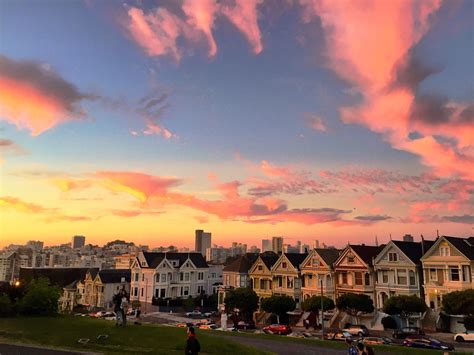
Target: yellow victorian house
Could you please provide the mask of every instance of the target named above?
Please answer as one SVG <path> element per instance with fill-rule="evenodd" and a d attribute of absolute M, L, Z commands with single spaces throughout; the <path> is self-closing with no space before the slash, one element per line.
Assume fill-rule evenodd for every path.
<path fill-rule="evenodd" d="M 273 252 L 269 251 L 261 254 L 259 256 L 249 270 L 249 275 L 251 282 L 251 286 L 258 296 L 260 300 L 263 298 L 269 297 L 273 295 L 272 288 L 273 284 L 272 283 L 273 279 L 271 270 L 273 266 L 277 261 L 279 259 L 279 255 Z"/>

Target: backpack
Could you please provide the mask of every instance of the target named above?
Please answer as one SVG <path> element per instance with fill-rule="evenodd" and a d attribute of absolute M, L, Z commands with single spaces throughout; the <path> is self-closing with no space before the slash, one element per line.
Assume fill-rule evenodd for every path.
<path fill-rule="evenodd" d="M 348 355 L 358 355 L 358 351 L 355 346 L 350 346 L 348 350 Z"/>

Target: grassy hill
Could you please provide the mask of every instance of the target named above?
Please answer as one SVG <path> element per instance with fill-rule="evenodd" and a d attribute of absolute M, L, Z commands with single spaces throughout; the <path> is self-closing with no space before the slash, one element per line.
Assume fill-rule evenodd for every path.
<path fill-rule="evenodd" d="M 136 354 L 140 353 L 167 354 L 183 354 L 187 335 L 185 329 L 165 326 L 148 325 L 136 326 L 132 324 L 124 328 L 116 327 L 112 321 L 81 317 L 59 316 L 54 318 L 30 317 L 8 318 L 0 318 L 0 339 L 4 339 L 10 342 L 17 342 L 55 347 L 110 354 Z M 208 335 L 205 330 L 197 330 L 197 336 L 201 344 L 202 353 L 213 354 L 230 354 L 253 355 L 268 354 L 266 352 L 233 342 L 231 338 L 225 339 Z M 97 336 L 102 334 L 108 335 L 108 339 L 103 341 L 97 340 Z M 90 342 L 86 344 L 77 343 L 80 338 L 89 338 Z"/>

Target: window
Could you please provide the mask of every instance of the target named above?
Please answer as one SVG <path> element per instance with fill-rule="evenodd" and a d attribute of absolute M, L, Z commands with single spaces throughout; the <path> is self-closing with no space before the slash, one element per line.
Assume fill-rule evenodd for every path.
<path fill-rule="evenodd" d="M 289 277 L 288 275 L 287 280 L 287 288 L 294 288 L 294 281 L 293 277 Z"/>
<path fill-rule="evenodd" d="M 146 280 L 145 279 L 145 275 L 143 273 L 142 275 L 142 281 Z"/>
<path fill-rule="evenodd" d="M 204 278 L 204 273 L 202 272 L 198 272 L 198 280 L 203 280 Z"/>
<path fill-rule="evenodd" d="M 348 284 L 348 281 L 347 272 L 343 272 L 342 274 L 341 272 L 341 283 L 344 284 Z"/>
<path fill-rule="evenodd" d="M 197 288 L 198 295 L 199 294 L 203 294 L 204 292 L 204 287 L 201 285 L 200 284 Z"/>
<path fill-rule="evenodd" d="M 183 288 L 183 294 L 184 296 L 188 296 L 189 294 L 189 288 L 190 287 L 186 286 Z"/>
<path fill-rule="evenodd" d="M 211 276 L 211 278 L 216 278 L 216 273 L 212 273 Z"/>
<path fill-rule="evenodd" d="M 389 252 L 391 253 L 388 253 L 389 262 L 397 262 L 398 260 L 398 254 L 394 252 Z"/>
<path fill-rule="evenodd" d="M 437 270 L 433 268 L 430 268 L 429 271 L 429 280 L 432 281 L 437 281 L 438 279 L 437 274 Z"/>
<path fill-rule="evenodd" d="M 279 288 L 283 287 L 283 278 L 280 276 L 278 276 L 278 286 Z"/>
<path fill-rule="evenodd" d="M 409 280 L 410 286 L 415 286 L 416 284 L 416 279 L 415 272 L 411 270 L 409 272 Z"/>
<path fill-rule="evenodd" d="M 459 268 L 457 267 L 449 267 L 450 277 L 450 281 L 460 281 L 460 275 Z"/>
<path fill-rule="evenodd" d="M 155 289 L 155 298 L 159 298 L 159 289 Z"/>
<path fill-rule="evenodd" d="M 260 289 L 265 289 L 265 280 L 261 279 L 260 280 Z"/>
<path fill-rule="evenodd" d="M 158 272 L 155 276 L 155 282 L 158 282 L 156 283 L 160 282 L 160 275 Z"/>
<path fill-rule="evenodd" d="M 258 271 L 262 271 L 263 270 L 263 266 L 262 265 L 258 265 Z"/>
<path fill-rule="evenodd" d="M 287 263 L 286 262 L 282 262 L 282 268 L 286 269 L 287 267 Z"/>
<path fill-rule="evenodd" d="M 189 272 L 185 272 L 187 273 L 184 273 L 184 281 L 189 281 L 190 280 L 190 276 Z"/>
<path fill-rule="evenodd" d="M 239 286 L 242 287 L 246 287 L 246 276 L 242 276 L 241 274 L 240 279 L 240 281 Z"/>
<path fill-rule="evenodd" d="M 360 272 L 356 272 L 355 275 L 355 284 L 357 285 L 361 285 L 363 284 L 362 279 L 362 273 Z"/>
<path fill-rule="evenodd" d="M 166 282 L 166 277 L 167 279 L 166 275 L 167 277 L 166 273 L 162 273 L 164 274 L 161 274 L 161 281 L 162 283 Z"/>
<path fill-rule="evenodd" d="M 135 273 L 134 278 L 135 282 L 138 282 L 139 280 L 139 273 L 137 273 L 139 272 Z"/>
<path fill-rule="evenodd" d="M 134 296 L 136 296 L 137 298 L 138 294 L 138 287 L 134 287 L 134 294 L 133 292 Z"/>
<path fill-rule="evenodd" d="M 144 288 L 141 288 L 141 295 L 143 298 L 144 294 Z"/>
<path fill-rule="evenodd" d="M 440 247 L 440 255 L 443 256 L 450 256 L 450 250 L 448 246 L 443 246 L 445 247 Z"/>
<path fill-rule="evenodd" d="M 348 263 L 353 263 L 355 262 L 355 258 L 354 255 L 348 255 L 347 260 Z"/>
<path fill-rule="evenodd" d="M 161 289 L 160 292 L 160 298 L 165 298 L 166 296 L 166 289 Z"/>
<path fill-rule="evenodd" d="M 225 275 L 225 283 L 223 283 L 227 286 L 230 286 L 230 275 Z"/>
<path fill-rule="evenodd" d="M 370 285 L 370 275 L 369 273 L 365 273 L 365 285 L 368 285 L 366 286 Z"/>
<path fill-rule="evenodd" d="M 469 266 L 466 266 L 466 265 L 462 267 L 463 275 L 463 281 L 465 282 L 469 282 L 470 280 L 469 275 L 470 273 Z"/>
<path fill-rule="evenodd" d="M 317 258 L 313 258 L 312 261 L 312 266 L 317 267 L 315 266 L 319 266 L 319 260 Z"/>
<path fill-rule="evenodd" d="M 383 284 L 387 284 L 388 282 L 388 271 L 386 270 L 382 270 L 381 273 L 381 281 Z"/>
<path fill-rule="evenodd" d="M 397 270 L 397 284 L 402 285 L 407 285 L 407 275 L 406 270 Z"/>

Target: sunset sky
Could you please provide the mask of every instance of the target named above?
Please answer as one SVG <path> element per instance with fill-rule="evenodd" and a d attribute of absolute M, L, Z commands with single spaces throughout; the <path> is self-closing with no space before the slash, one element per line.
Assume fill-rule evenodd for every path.
<path fill-rule="evenodd" d="M 100 245 L 117 237 L 139 244 L 193 246 L 195 228 L 213 232 L 213 242 L 224 246 L 234 241 L 260 245 L 260 239 L 282 234 L 289 242 L 318 240 L 337 246 L 360 242 L 373 243 L 376 235 L 381 243 L 408 233 L 431 239 L 438 233 L 456 236 L 473 235 L 474 227 L 474 1 L 279 0 L 47 1 L 1 0 L 0 13 L 0 246 L 40 239 L 49 245 L 68 242 L 73 234 L 85 235 L 88 242 Z"/>

